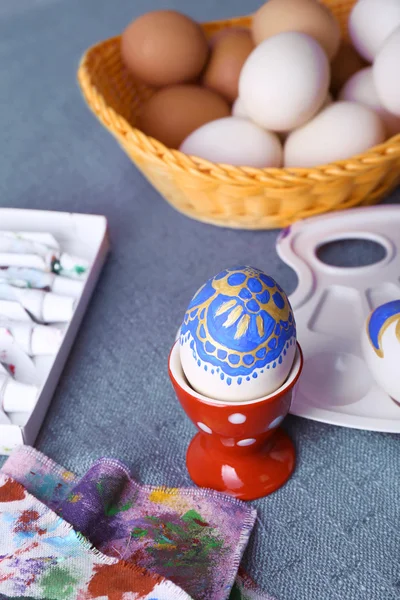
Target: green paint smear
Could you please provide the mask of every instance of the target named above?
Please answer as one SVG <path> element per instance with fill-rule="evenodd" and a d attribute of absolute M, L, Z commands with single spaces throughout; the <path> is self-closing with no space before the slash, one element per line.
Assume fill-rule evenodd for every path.
<path fill-rule="evenodd" d="M 146 529 L 136 528 L 130 533 L 131 537 L 136 538 L 141 538 L 147 535 L 148 531 Z"/>
<path fill-rule="evenodd" d="M 185 522 L 197 521 L 201 523 L 199 524 L 207 525 L 207 523 L 202 519 L 201 515 L 194 510 L 192 509 L 187 512 L 182 516 L 182 520 Z"/>
<path fill-rule="evenodd" d="M 85 267 L 77 265 L 77 266 L 74 267 L 74 272 L 78 275 L 83 275 L 86 271 L 87 269 Z"/>
<path fill-rule="evenodd" d="M 54 567 L 46 574 L 41 578 L 40 583 L 46 598 L 54 598 L 58 600 L 73 600 L 76 593 L 76 584 L 78 583 L 78 579 L 71 575 L 67 569 L 60 567 Z"/>
<path fill-rule="evenodd" d="M 127 501 L 124 505 L 120 506 L 118 504 L 110 503 L 104 503 L 104 514 L 109 517 L 112 517 L 116 515 L 121 512 L 124 512 L 130 509 L 133 505 L 133 501 Z M 100 497 L 103 497 L 104 493 L 104 487 L 102 481 L 99 481 L 96 485 Z"/>

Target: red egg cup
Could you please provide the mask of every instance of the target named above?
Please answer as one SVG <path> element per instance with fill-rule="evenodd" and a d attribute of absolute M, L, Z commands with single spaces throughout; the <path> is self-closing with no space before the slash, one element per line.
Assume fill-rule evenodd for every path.
<path fill-rule="evenodd" d="M 178 398 L 186 413 L 199 430 L 189 445 L 186 458 L 187 468 L 192 479 L 198 486 L 210 488 L 227 493 L 243 500 L 253 500 L 270 494 L 283 485 L 291 475 L 295 466 L 295 449 L 289 436 L 278 426 L 289 411 L 295 390 L 303 365 L 302 351 L 298 344 L 293 366 L 286 382 L 276 391 L 268 396 L 251 401 L 241 402 L 226 402 L 206 397 L 193 390 L 186 379 L 181 365 L 179 349 L 179 340 L 172 348 L 169 358 L 169 375 Z"/>

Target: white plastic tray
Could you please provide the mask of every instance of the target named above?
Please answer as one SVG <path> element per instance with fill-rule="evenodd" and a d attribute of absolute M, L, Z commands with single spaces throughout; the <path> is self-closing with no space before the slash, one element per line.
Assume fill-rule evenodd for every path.
<path fill-rule="evenodd" d="M 297 274 L 300 283 L 290 299 L 296 318 L 298 340 L 304 352 L 305 364 L 291 414 L 331 424 L 376 431 L 400 433 L 400 405 L 395 402 L 375 384 L 363 359 L 360 342 L 362 329 L 370 311 L 383 303 L 400 298 L 400 206 L 380 206 L 344 211 L 302 221 L 283 231 L 277 240 L 277 253 Z M 344 268 L 327 265 L 319 260 L 316 253 L 319 247 L 329 242 L 346 239 L 363 239 L 378 242 L 386 249 L 385 259 L 372 265 L 354 268 Z"/>
<path fill-rule="evenodd" d="M 70 350 L 109 250 L 109 243 L 107 233 L 107 221 L 103 216 L 30 210 L 6 209 L 0 209 L 0 229 L 14 231 L 49 232 L 54 235 L 64 251 L 86 259 L 92 264 L 82 293 L 80 297 L 71 320 L 67 328 L 60 348 L 53 360 L 43 356 L 37 367 L 44 372 L 48 372 L 41 386 L 39 397 L 35 408 L 25 423 L 0 425 L 0 454 L 9 454 L 16 445 L 25 444 L 33 445 L 40 428 L 68 356 Z"/>

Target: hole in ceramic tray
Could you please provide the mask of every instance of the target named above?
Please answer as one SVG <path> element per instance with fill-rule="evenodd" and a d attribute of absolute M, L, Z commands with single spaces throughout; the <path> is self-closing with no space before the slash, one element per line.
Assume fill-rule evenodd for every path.
<path fill-rule="evenodd" d="M 321 352 L 310 357 L 305 361 L 303 374 L 300 383 L 302 393 L 311 404 L 321 406 L 342 406 L 355 403 L 365 397 L 373 384 L 371 376 L 364 362 L 358 357 L 349 353 L 341 353 Z"/>
<path fill-rule="evenodd" d="M 385 259 L 387 255 L 387 251 L 384 246 L 377 242 L 369 239 L 355 239 L 343 239 L 330 241 L 319 246 L 316 252 L 316 256 L 321 262 L 330 266 L 346 268 L 357 268 L 372 265 L 380 262 Z"/>

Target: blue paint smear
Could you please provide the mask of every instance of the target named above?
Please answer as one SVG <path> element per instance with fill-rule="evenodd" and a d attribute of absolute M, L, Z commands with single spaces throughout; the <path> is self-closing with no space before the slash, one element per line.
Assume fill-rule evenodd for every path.
<path fill-rule="evenodd" d="M 262 282 L 269 287 L 274 287 L 276 283 L 275 282 L 272 277 L 270 277 L 264 274 L 260 274 L 260 276 L 259 276 Z"/>
<path fill-rule="evenodd" d="M 275 292 L 273 296 L 273 298 L 274 302 L 279 309 L 283 309 L 285 305 L 285 302 L 282 296 L 279 292 Z"/>
<path fill-rule="evenodd" d="M 376 350 L 380 350 L 379 341 L 379 336 L 387 321 L 396 315 L 400 315 L 400 300 L 394 300 L 396 301 L 389 302 L 379 307 L 373 311 L 368 324 L 368 333 L 371 341 Z"/>
<path fill-rule="evenodd" d="M 226 381 L 229 387 L 232 383 L 232 380 L 229 376 Z"/>
<path fill-rule="evenodd" d="M 254 372 L 252 375 L 252 376 L 255 380 L 258 376 L 257 372 Z"/>
<path fill-rule="evenodd" d="M 240 376 L 237 380 L 238 385 L 241 385 L 242 381 L 242 379 Z"/>
<path fill-rule="evenodd" d="M 216 347 L 208 341 L 206 341 L 205 345 L 205 349 L 208 353 L 212 354 L 215 351 Z"/>
<path fill-rule="evenodd" d="M 254 362 L 255 359 L 254 358 L 252 355 L 246 355 L 243 357 L 243 361 L 246 365 L 251 366 Z"/>
<path fill-rule="evenodd" d="M 258 293 L 262 291 L 262 285 L 258 278 L 250 278 L 247 283 L 249 289 L 254 293 Z"/>
<path fill-rule="evenodd" d="M 225 374 L 223 373 L 220 374 L 220 379 L 223 380 L 224 380 L 225 376 Z"/>
<path fill-rule="evenodd" d="M 259 312 L 259 305 L 256 300 L 253 299 L 249 301 L 246 306 L 249 311 L 254 312 Z"/>
<path fill-rule="evenodd" d="M 246 275 L 243 273 L 234 273 L 228 277 L 228 284 L 231 286 L 237 286 L 243 284 L 246 279 Z"/>
<path fill-rule="evenodd" d="M 268 290 L 264 290 L 264 291 L 256 296 L 257 300 L 262 304 L 266 304 L 269 302 L 270 298 L 270 294 Z"/>
<path fill-rule="evenodd" d="M 243 288 L 239 293 L 239 297 L 244 300 L 248 300 L 248 299 L 252 298 L 252 294 L 251 293 L 247 288 Z"/>

